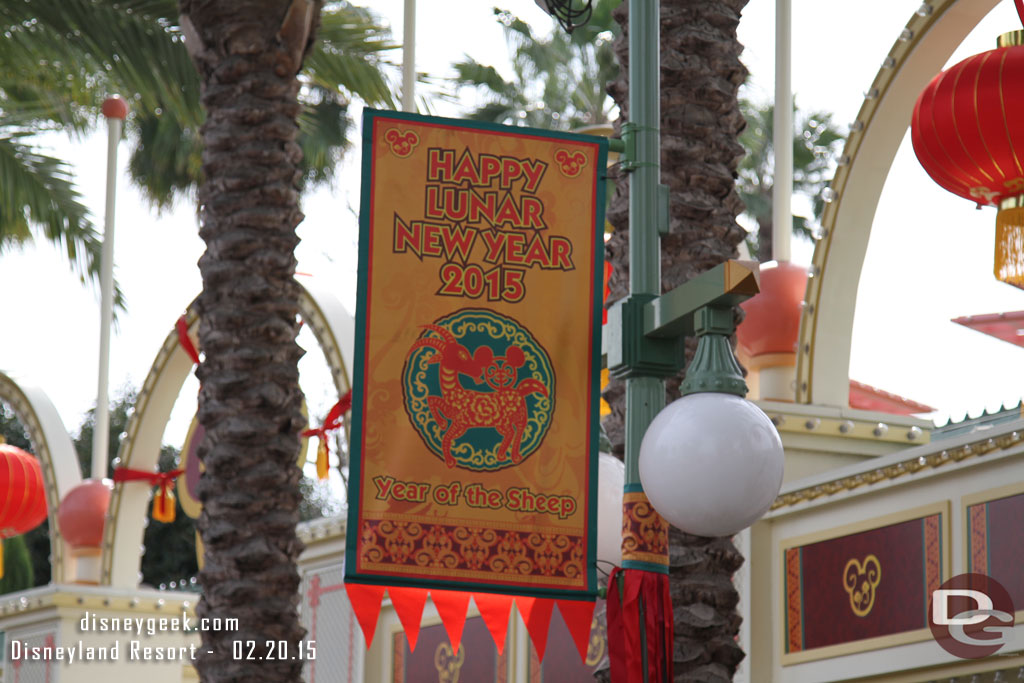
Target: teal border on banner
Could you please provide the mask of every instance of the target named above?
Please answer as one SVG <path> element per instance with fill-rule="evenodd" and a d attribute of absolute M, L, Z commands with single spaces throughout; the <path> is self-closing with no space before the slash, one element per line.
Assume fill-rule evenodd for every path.
<path fill-rule="evenodd" d="M 574 600 L 592 600 L 598 595 L 596 550 L 597 544 L 597 496 L 602 309 L 603 305 L 604 238 L 608 143 L 606 138 L 582 134 L 479 122 L 365 108 L 363 112 L 359 234 L 354 352 L 352 422 L 350 429 L 350 462 L 345 561 L 345 582 L 486 592 Z M 372 207 L 372 146 L 374 126 L 378 120 L 398 120 L 548 139 L 559 139 L 598 145 L 598 156 L 594 192 L 595 210 L 591 329 L 590 415 L 587 531 L 586 588 L 574 590 L 538 588 L 520 585 L 492 584 L 462 581 L 435 581 L 382 574 L 357 572 L 357 549 L 361 512 L 361 463 L 363 431 L 364 380 L 365 376 L 368 289 L 370 212 Z"/>

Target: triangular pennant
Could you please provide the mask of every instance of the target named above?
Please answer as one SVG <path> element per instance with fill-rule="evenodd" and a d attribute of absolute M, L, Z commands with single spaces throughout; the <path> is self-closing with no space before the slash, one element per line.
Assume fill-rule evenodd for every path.
<path fill-rule="evenodd" d="M 385 588 L 380 586 L 350 583 L 346 582 L 345 586 L 350 604 L 364 634 L 367 650 L 371 646 L 375 631 Z"/>
<path fill-rule="evenodd" d="M 561 615 L 569 631 L 583 662 L 586 662 L 586 656 L 589 646 L 594 614 L 596 603 L 591 601 L 559 600 L 557 604 Z"/>
<path fill-rule="evenodd" d="M 450 640 L 453 653 L 457 656 L 465 623 L 469 600 L 471 596 L 469 592 L 440 590 L 431 589 L 430 594 Z"/>
<path fill-rule="evenodd" d="M 506 640 L 513 597 L 504 595 L 485 593 L 474 593 L 473 598 L 479 612 L 494 640 L 499 656 L 503 653 Z"/>
<path fill-rule="evenodd" d="M 545 598 L 525 598 L 521 596 L 516 596 L 516 603 L 527 629 L 539 660 L 543 661 L 547 642 L 551 616 L 554 606 L 554 600 Z"/>
<path fill-rule="evenodd" d="M 428 592 L 427 589 L 403 587 L 388 587 L 388 593 L 395 611 L 405 631 L 410 651 L 415 651 L 422 615 Z"/>

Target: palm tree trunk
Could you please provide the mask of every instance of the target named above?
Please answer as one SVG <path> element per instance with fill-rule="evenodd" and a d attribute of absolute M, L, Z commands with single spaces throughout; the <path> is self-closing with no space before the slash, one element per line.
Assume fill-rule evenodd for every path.
<path fill-rule="evenodd" d="M 737 139 L 745 124 L 736 95 L 747 73 L 739 58 L 742 47 L 736 39 L 736 29 L 745 0 L 661 0 L 661 149 L 662 181 L 671 188 L 670 234 L 662 238 L 662 290 L 673 288 L 737 254 L 737 246 L 747 234 L 735 221 L 743 206 L 735 188 L 736 167 L 744 152 Z M 738 597 L 730 578 L 744 560 L 728 538 L 709 539 L 691 536 L 674 529 L 670 536 L 670 573 L 676 637 L 674 656 L 675 681 L 730 681 L 744 654 L 735 640 L 741 620 L 736 610 Z M 609 219 L 616 229 L 605 250 L 616 271 L 610 283 L 612 300 L 628 295 L 628 185 L 619 181 L 609 211 Z M 623 120 L 628 120 L 626 51 L 628 26 L 626 2 L 615 13 L 624 30 L 615 47 L 622 66 L 620 78 L 608 88 L 621 110 Z M 615 380 L 605 392 L 613 411 L 603 424 L 617 454 L 623 455 L 623 389 Z M 677 398 L 681 376 L 667 382 L 668 400 Z"/>
<path fill-rule="evenodd" d="M 294 658 L 304 633 L 297 616 L 299 578 L 295 562 L 302 547 L 294 532 L 299 516 L 301 470 L 296 466 L 302 417 L 297 362 L 303 352 L 296 343 L 299 288 L 294 280 L 296 227 L 303 218 L 298 206 L 300 148 L 296 145 L 299 85 L 296 77 L 320 12 L 319 4 L 307 1 L 237 0 L 229 3 L 204 0 L 179 0 L 185 41 L 202 81 L 201 98 L 207 117 L 202 129 L 204 179 L 198 193 L 202 236 L 208 248 L 199 263 L 204 286 L 199 299 L 201 348 L 206 357 L 196 374 L 200 378 L 199 419 L 207 431 L 199 455 L 206 468 L 198 488 L 203 510 L 198 525 L 205 548 L 205 566 L 199 577 L 204 591 L 196 613 L 201 618 L 239 619 L 238 631 L 204 631 L 197 666 L 202 681 L 301 681 L 302 661 L 295 659 L 251 661 L 232 655 L 233 641 L 255 641 L 257 655 L 266 655 L 266 641 L 287 641 L 289 655 Z"/>

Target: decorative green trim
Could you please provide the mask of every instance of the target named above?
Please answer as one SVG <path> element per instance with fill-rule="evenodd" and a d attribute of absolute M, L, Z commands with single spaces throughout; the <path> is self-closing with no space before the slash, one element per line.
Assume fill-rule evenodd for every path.
<path fill-rule="evenodd" d="M 359 534 L 361 489 L 361 467 L 363 407 L 365 400 L 365 374 L 366 302 L 369 296 L 368 285 L 369 244 L 370 230 L 369 219 L 372 207 L 372 189 L 368 179 L 372 177 L 372 153 L 373 133 L 378 111 L 367 108 L 363 110 L 360 202 L 356 306 L 352 378 L 352 420 L 350 426 L 349 489 L 347 493 L 349 508 L 346 527 L 345 581 L 354 576 L 358 561 L 356 543 Z"/>
<path fill-rule="evenodd" d="M 608 138 L 601 136 L 521 126 L 512 126 L 487 122 L 448 118 L 395 111 L 364 108 L 364 120 L 363 129 L 365 146 L 367 142 L 366 133 L 367 129 L 366 124 L 373 119 L 380 118 L 413 121 L 420 124 L 433 125 L 448 128 L 461 128 L 494 132 L 518 136 L 533 136 L 551 139 L 561 139 L 598 145 L 603 155 L 604 165 L 599 167 L 603 170 L 607 165 Z M 603 215 L 603 205 L 599 208 Z M 367 166 L 364 161 L 363 168 Z M 603 220 L 601 225 L 603 231 Z"/>
<path fill-rule="evenodd" d="M 727 393 L 745 397 L 748 390 L 739 365 L 733 353 L 729 339 L 735 328 L 732 308 L 707 306 L 697 310 L 694 321 L 695 331 L 699 338 L 698 347 L 681 386 L 681 395 L 687 395 L 704 392 Z"/>
<path fill-rule="evenodd" d="M 633 560 L 624 560 L 622 563 L 622 569 L 634 569 L 669 575 L 669 567 L 666 565 Z"/>
<path fill-rule="evenodd" d="M 696 393 L 711 392 L 732 394 L 742 397 L 746 396 L 748 388 L 743 378 L 741 370 L 732 352 L 728 337 L 716 334 L 711 334 L 700 337 L 694 358 L 687 370 L 685 379 L 681 386 L 681 394 L 685 396 Z"/>
<path fill-rule="evenodd" d="M 597 507 L 600 444 L 602 435 L 600 410 L 601 392 L 601 370 L 604 363 L 601 350 L 604 302 L 604 237 L 607 182 L 606 177 L 609 140 L 605 138 L 594 138 L 598 143 L 598 169 L 603 169 L 595 175 L 595 201 L 593 243 L 593 259 L 594 267 L 592 283 L 591 350 L 590 398 L 589 413 L 590 432 L 588 439 L 588 505 L 586 569 L 587 575 L 587 586 L 593 591 L 598 590 L 597 555 L 598 511 Z"/>

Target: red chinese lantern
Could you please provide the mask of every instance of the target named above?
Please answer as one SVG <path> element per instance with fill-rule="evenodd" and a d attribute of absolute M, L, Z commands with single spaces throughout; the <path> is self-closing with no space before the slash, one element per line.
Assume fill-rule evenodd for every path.
<path fill-rule="evenodd" d="M 72 548 L 98 548 L 102 543 L 106 515 L 111 495 L 112 482 L 106 479 L 102 480 L 87 479 L 70 490 L 61 500 L 57 513 L 61 534 Z"/>
<path fill-rule="evenodd" d="M 920 95 L 915 106 L 912 123 L 912 143 L 919 161 L 933 180 L 952 193 L 981 205 L 998 207 L 994 271 L 996 279 L 1024 288 L 1024 116 L 1020 116 L 1024 108 L 1024 60 L 1023 31 L 1001 35 L 996 49 L 968 58 L 936 76 Z M 1024 5 L 1016 0 L 1019 13 Z"/>
<path fill-rule="evenodd" d="M 0 443 L 0 539 L 13 537 L 29 531 L 43 522 L 47 516 L 47 508 L 43 476 L 38 460 L 32 455 L 19 448 Z M 0 578 L 3 574 L 2 549 L 0 551 Z"/>

